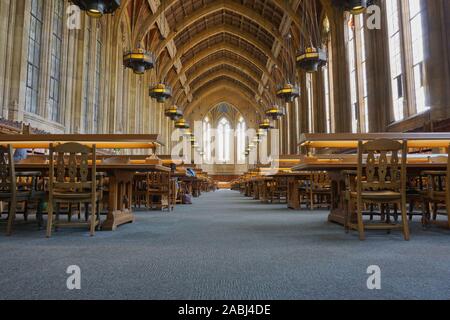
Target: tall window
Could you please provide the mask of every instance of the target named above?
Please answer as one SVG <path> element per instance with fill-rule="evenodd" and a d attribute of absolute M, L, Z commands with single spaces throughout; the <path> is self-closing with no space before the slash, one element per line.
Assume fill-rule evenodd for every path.
<path fill-rule="evenodd" d="M 231 159 L 230 151 L 231 147 L 230 140 L 231 129 L 230 122 L 225 118 L 223 118 L 219 121 L 217 131 L 218 139 L 217 148 L 218 154 L 218 158 L 217 160 L 222 163 L 226 163 L 230 161 Z"/>
<path fill-rule="evenodd" d="M 424 65 L 425 55 L 424 51 L 425 35 L 423 30 L 424 16 L 424 9 L 423 0 L 411 0 L 397 1 L 386 2 L 386 7 L 388 18 L 389 50 L 390 56 L 390 64 L 392 83 L 392 95 L 394 111 L 394 120 L 397 121 L 401 120 L 408 116 L 427 111 L 429 108 L 426 103 L 426 94 L 424 76 Z M 408 93 L 413 93 L 411 97 Z"/>
<path fill-rule="evenodd" d="M 349 15 L 348 26 L 347 48 L 348 54 L 350 81 L 351 105 L 352 127 L 352 133 L 363 132 L 367 132 L 369 129 L 368 116 L 368 94 L 367 81 L 366 58 L 365 30 L 364 21 L 364 15 L 356 15 L 358 16 Z"/>
<path fill-rule="evenodd" d="M 391 79 L 392 85 L 392 94 L 394 117 L 395 121 L 403 120 L 404 116 L 404 84 L 402 52 L 400 18 L 399 4 L 397 0 L 387 2 L 386 7 L 388 25 L 389 47 Z"/>
<path fill-rule="evenodd" d="M 312 74 L 308 73 L 306 75 L 306 87 L 308 94 L 307 96 L 308 100 L 308 121 L 309 133 L 314 133 L 314 116 L 313 95 L 313 85 L 312 80 L 313 82 Z"/>
<path fill-rule="evenodd" d="M 26 89 L 26 93 L 25 110 L 29 112 L 37 114 L 38 112 L 39 85 L 39 81 L 41 58 L 41 44 L 43 19 L 43 0 L 31 0 L 31 13 L 28 44 L 27 78 Z"/>
<path fill-rule="evenodd" d="M 211 139 L 212 135 L 211 130 L 211 124 L 208 117 L 206 117 L 203 122 L 203 139 L 204 157 L 204 161 L 208 163 L 212 162 L 211 161 Z"/>
<path fill-rule="evenodd" d="M 83 103 L 82 110 L 84 130 L 85 134 L 90 132 L 89 125 L 89 100 L 90 80 L 89 73 L 91 65 L 91 37 L 92 33 L 91 24 L 91 18 L 86 17 L 85 45 L 84 68 L 84 77 L 83 81 L 84 85 L 83 92 Z"/>
<path fill-rule="evenodd" d="M 325 110 L 326 124 L 326 133 L 330 133 L 332 132 L 332 128 L 331 123 L 332 125 L 331 112 L 331 102 L 330 87 L 330 83 L 329 68 L 330 67 L 326 66 L 323 69 L 324 89 Z"/>
<path fill-rule="evenodd" d="M 53 5 L 52 37 L 51 58 L 51 64 L 49 94 L 49 119 L 56 122 L 61 120 L 60 117 L 60 88 L 61 66 L 61 61 L 62 53 L 61 49 L 62 45 L 63 20 L 64 6 L 63 0 L 54 0 Z"/>
<path fill-rule="evenodd" d="M 237 159 L 239 164 L 245 163 L 246 157 L 245 158 L 246 140 L 246 130 L 247 130 L 245 121 L 244 121 L 243 117 L 240 117 L 239 120 L 237 127 Z"/>
<path fill-rule="evenodd" d="M 425 97 L 424 76 L 423 72 L 424 68 L 424 42 L 423 19 L 423 5 L 421 0 L 409 0 L 411 37 L 412 53 L 412 65 L 414 80 L 414 88 L 416 103 L 416 112 L 419 113 L 424 112 L 430 108 L 426 105 Z"/>
<path fill-rule="evenodd" d="M 100 90 L 101 68 L 101 61 L 102 63 L 101 57 L 102 51 L 101 32 L 100 25 L 97 29 L 96 40 L 96 53 L 95 76 L 94 91 L 93 114 L 93 126 L 95 132 L 99 132 L 100 128 L 99 127 L 100 99 Z"/>

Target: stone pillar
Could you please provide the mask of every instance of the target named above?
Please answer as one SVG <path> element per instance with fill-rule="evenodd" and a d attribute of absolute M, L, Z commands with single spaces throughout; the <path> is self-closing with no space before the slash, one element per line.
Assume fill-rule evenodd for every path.
<path fill-rule="evenodd" d="M 425 45 L 426 69 L 426 77 L 428 98 L 428 102 L 431 108 L 431 121 L 437 121 L 450 118 L 450 48 L 450 4 L 448 0 L 425 0 L 427 11 L 427 23 L 424 31 L 428 36 L 428 45 Z"/>

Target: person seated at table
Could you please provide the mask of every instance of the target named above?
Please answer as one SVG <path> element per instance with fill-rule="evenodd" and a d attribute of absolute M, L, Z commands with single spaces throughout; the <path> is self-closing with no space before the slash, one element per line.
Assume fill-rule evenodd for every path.
<path fill-rule="evenodd" d="M 196 172 L 191 168 L 187 168 L 186 171 L 187 176 L 194 177 L 196 177 Z"/>
<path fill-rule="evenodd" d="M 23 160 L 27 159 L 28 155 L 28 149 L 16 149 L 14 153 L 13 158 L 14 162 L 19 162 Z"/>

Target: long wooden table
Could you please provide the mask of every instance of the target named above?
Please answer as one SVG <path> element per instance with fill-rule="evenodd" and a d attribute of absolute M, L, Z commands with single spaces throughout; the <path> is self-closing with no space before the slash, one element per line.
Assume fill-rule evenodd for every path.
<path fill-rule="evenodd" d="M 344 170 L 357 170 L 357 162 L 348 162 L 344 163 L 336 162 L 323 162 L 317 163 L 311 162 L 313 163 L 303 163 L 292 168 L 293 171 L 298 171 L 302 172 L 309 171 L 327 171 L 332 181 L 331 189 L 332 187 L 331 211 L 328 218 L 329 222 L 335 222 L 343 225 L 345 220 L 345 212 L 344 199 L 343 195 L 346 190 Z M 410 176 L 418 176 L 422 171 L 431 170 L 446 170 L 447 166 L 447 162 L 437 163 L 418 162 L 420 163 L 407 163 L 407 174 Z"/>
<path fill-rule="evenodd" d="M 114 150 L 121 149 L 151 149 L 154 155 L 157 148 L 163 145 L 158 134 L 50 134 L 48 135 L 41 134 L 37 135 L 0 135 L 0 145 L 11 144 L 13 148 L 34 149 L 49 149 L 51 144 L 59 144 L 63 143 L 74 142 L 90 146 L 96 145 L 97 150 L 106 149 Z M 106 164 L 101 162 L 97 164 L 97 171 L 106 172 L 109 178 L 109 202 L 108 217 L 102 226 L 103 230 L 114 230 L 120 225 L 134 221 L 134 215 L 132 211 L 132 194 L 133 190 L 132 186 L 133 178 L 136 172 L 170 172 L 170 168 L 159 165 L 147 164 L 144 159 L 143 163 L 110 163 Z M 16 165 L 16 170 L 21 171 L 35 171 L 48 172 L 50 166 L 44 161 L 37 163 L 29 163 L 26 161 Z"/>
<path fill-rule="evenodd" d="M 142 164 L 97 164 L 96 168 L 98 172 L 105 172 L 109 178 L 108 193 L 108 213 L 107 218 L 102 225 L 102 230 L 109 231 L 113 231 L 123 224 L 135 222 L 135 217 L 132 210 L 133 189 L 132 185 L 134 176 L 137 172 L 170 172 L 170 168 L 158 165 Z M 16 164 L 16 171 L 40 171 L 46 174 L 49 169 L 49 164 L 22 164 Z"/>

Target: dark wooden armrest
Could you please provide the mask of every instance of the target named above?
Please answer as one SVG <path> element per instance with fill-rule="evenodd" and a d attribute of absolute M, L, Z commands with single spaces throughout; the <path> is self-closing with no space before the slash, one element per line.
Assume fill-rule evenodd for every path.
<path fill-rule="evenodd" d="M 42 173 L 38 171 L 32 172 L 34 171 L 29 171 L 31 172 L 16 172 L 16 177 L 41 177 L 42 175 Z"/>
<path fill-rule="evenodd" d="M 445 171 L 425 171 L 421 172 L 421 175 L 428 176 L 446 176 L 447 174 L 447 172 Z"/>

